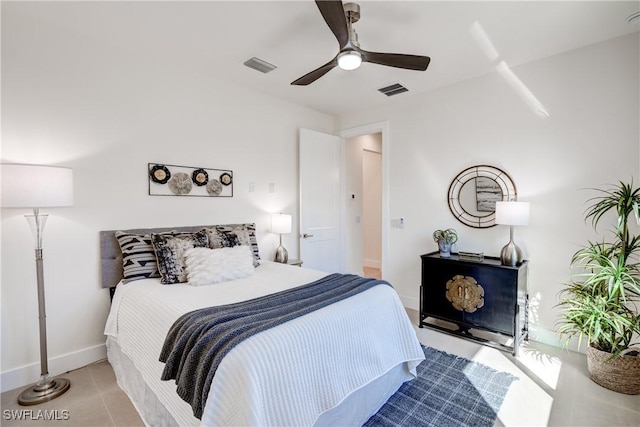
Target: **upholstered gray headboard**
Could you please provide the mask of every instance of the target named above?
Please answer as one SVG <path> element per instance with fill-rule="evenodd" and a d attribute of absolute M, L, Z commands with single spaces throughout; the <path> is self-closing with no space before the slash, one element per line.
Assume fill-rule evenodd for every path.
<path fill-rule="evenodd" d="M 101 286 L 104 288 L 110 288 L 114 287 L 119 283 L 123 276 L 123 262 L 121 249 L 115 236 L 117 230 L 99 231 L 100 239 L 101 265 Z M 204 228 L 209 228 L 213 225 L 208 225 L 204 226 L 191 226 L 173 227 L 121 230 L 130 233 L 136 233 L 145 234 L 165 232 L 169 231 L 188 232 L 196 232 Z"/>

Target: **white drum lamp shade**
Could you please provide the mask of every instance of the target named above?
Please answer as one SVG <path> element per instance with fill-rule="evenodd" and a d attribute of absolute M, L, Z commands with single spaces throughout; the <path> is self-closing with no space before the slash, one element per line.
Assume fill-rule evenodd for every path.
<path fill-rule="evenodd" d="M 2 208 L 31 208 L 64 207 L 72 206 L 74 201 L 73 196 L 73 170 L 68 168 L 49 166 L 18 164 L 2 164 L 2 198 Z"/>
<path fill-rule="evenodd" d="M 495 220 L 496 224 L 520 226 L 524 225 L 528 225 L 529 221 L 530 203 L 526 202 L 506 201 L 498 201 L 496 203 Z"/>
<path fill-rule="evenodd" d="M 281 234 L 286 234 L 291 233 L 292 229 L 292 216 L 288 214 L 272 214 L 271 229 L 272 233 Z"/>

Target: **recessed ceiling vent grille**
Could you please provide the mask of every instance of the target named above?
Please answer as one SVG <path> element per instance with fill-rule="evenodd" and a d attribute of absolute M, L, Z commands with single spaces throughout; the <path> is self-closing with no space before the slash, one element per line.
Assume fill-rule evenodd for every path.
<path fill-rule="evenodd" d="M 267 73 L 277 68 L 276 66 L 269 63 L 256 57 L 253 57 L 248 60 L 244 62 L 244 65 L 250 68 L 254 69 L 263 73 Z"/>
<path fill-rule="evenodd" d="M 408 90 L 402 83 L 398 82 L 378 89 L 378 91 L 385 95 L 390 96 L 396 95 L 405 92 L 409 91 Z"/>

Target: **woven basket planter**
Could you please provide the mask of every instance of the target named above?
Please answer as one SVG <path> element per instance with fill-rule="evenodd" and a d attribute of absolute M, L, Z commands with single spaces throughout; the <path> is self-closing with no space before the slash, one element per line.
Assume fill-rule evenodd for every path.
<path fill-rule="evenodd" d="M 617 392 L 634 395 L 640 393 L 640 354 L 634 355 L 624 355 L 608 360 L 611 355 L 610 353 L 601 351 L 590 346 L 587 347 L 587 362 L 589 374 L 591 379 L 598 384 L 606 388 Z"/>

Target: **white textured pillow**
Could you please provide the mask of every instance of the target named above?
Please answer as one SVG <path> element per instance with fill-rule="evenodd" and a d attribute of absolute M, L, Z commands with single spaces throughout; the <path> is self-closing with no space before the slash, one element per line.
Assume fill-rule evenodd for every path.
<path fill-rule="evenodd" d="M 242 278 L 250 275 L 254 273 L 253 256 L 249 246 L 236 246 L 215 249 L 203 248 L 192 248 L 184 252 L 184 256 L 188 285 L 199 286 L 213 284 L 225 281 Z"/>

